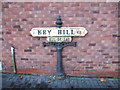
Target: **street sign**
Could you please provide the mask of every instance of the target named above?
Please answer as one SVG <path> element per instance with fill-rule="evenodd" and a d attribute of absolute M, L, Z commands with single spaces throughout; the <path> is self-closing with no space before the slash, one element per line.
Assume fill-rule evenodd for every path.
<path fill-rule="evenodd" d="M 62 27 L 62 21 L 59 15 L 56 22 L 56 27 L 50 27 L 36 28 L 32 28 L 32 31 L 31 29 L 30 34 L 34 37 L 47 37 L 47 41 L 49 42 L 43 42 L 43 46 L 45 47 L 46 46 L 52 46 L 56 48 L 57 55 L 57 59 L 56 72 L 56 76 L 60 78 L 60 79 L 65 77 L 65 74 L 62 61 L 62 51 L 64 47 L 68 46 L 72 46 L 76 47 L 76 43 L 78 42 L 71 42 L 72 40 L 71 36 L 72 37 L 80 37 L 84 36 L 89 32 L 83 27 Z"/>
<path fill-rule="evenodd" d="M 83 27 L 63 27 L 59 28 L 55 27 L 48 27 L 50 28 L 46 27 L 48 28 L 32 28 L 32 31 L 31 29 L 30 34 L 34 37 L 59 37 L 57 36 L 62 37 L 67 37 L 74 36 L 75 37 L 76 36 L 81 37 L 79 36 L 84 36 L 88 33 L 86 29 Z"/>
<path fill-rule="evenodd" d="M 71 42 L 72 40 L 72 38 L 70 37 L 47 37 L 47 41 L 50 42 Z"/>

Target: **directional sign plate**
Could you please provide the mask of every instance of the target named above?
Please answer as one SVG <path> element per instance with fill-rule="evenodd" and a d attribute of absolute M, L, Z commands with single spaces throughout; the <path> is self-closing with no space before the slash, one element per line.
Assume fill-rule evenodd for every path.
<path fill-rule="evenodd" d="M 83 27 L 63 27 L 59 28 L 55 27 L 48 27 L 50 28 L 46 27 L 48 28 L 32 28 L 32 30 L 30 32 L 33 37 L 65 37 L 76 36 L 81 37 L 79 36 L 84 36 L 89 32 Z"/>
<path fill-rule="evenodd" d="M 50 42 L 71 42 L 72 40 L 72 38 L 70 37 L 47 37 L 47 41 Z"/>

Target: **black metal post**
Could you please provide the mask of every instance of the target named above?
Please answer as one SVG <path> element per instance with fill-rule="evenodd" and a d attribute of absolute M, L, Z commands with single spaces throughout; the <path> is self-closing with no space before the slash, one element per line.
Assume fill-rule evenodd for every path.
<path fill-rule="evenodd" d="M 57 47 L 56 49 L 57 53 L 57 67 L 56 65 L 57 69 L 56 67 L 57 71 L 56 69 L 56 75 L 60 77 L 64 77 L 65 75 L 63 66 L 62 57 L 62 48 L 61 47 Z"/>

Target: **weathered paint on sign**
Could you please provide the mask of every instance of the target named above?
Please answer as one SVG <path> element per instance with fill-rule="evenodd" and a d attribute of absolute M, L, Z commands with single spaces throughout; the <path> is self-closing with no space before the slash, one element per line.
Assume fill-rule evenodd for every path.
<path fill-rule="evenodd" d="M 48 27 L 50 28 L 46 27 L 48 28 L 32 28 L 32 30 L 30 32 L 33 37 L 58 37 L 56 36 L 62 37 L 75 36 L 84 36 L 89 32 L 83 27 L 63 27 L 59 28 L 55 27 Z"/>
<path fill-rule="evenodd" d="M 72 40 L 72 38 L 70 37 L 47 37 L 47 41 L 50 42 L 71 42 Z"/>

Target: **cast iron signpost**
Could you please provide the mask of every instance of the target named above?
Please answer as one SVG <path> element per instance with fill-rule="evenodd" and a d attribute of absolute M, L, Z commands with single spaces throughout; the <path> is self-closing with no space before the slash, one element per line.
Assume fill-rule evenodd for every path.
<path fill-rule="evenodd" d="M 76 46 L 76 42 L 47 42 L 49 43 L 43 42 L 43 46 L 52 46 L 56 48 L 57 56 L 57 62 L 56 75 L 57 76 L 60 78 L 64 78 L 65 76 L 65 75 L 62 62 L 62 49 L 67 46 L 74 46 L 75 47 Z"/>
<path fill-rule="evenodd" d="M 71 37 L 75 36 L 79 37 L 81 36 L 85 36 L 87 34 L 87 30 L 83 27 L 62 27 L 62 22 L 60 16 L 58 16 L 56 23 L 57 27 L 50 28 L 46 27 L 48 28 L 32 28 L 32 30 L 30 32 L 33 37 L 47 37 L 47 41 L 49 42 L 43 42 L 43 46 L 45 47 L 46 46 L 52 46 L 56 48 L 57 55 L 57 59 L 56 72 L 56 76 L 59 78 L 64 78 L 65 76 L 65 74 L 62 61 L 62 49 L 67 46 L 72 46 L 76 47 L 76 42 L 72 42 L 71 43 L 72 39 Z"/>

